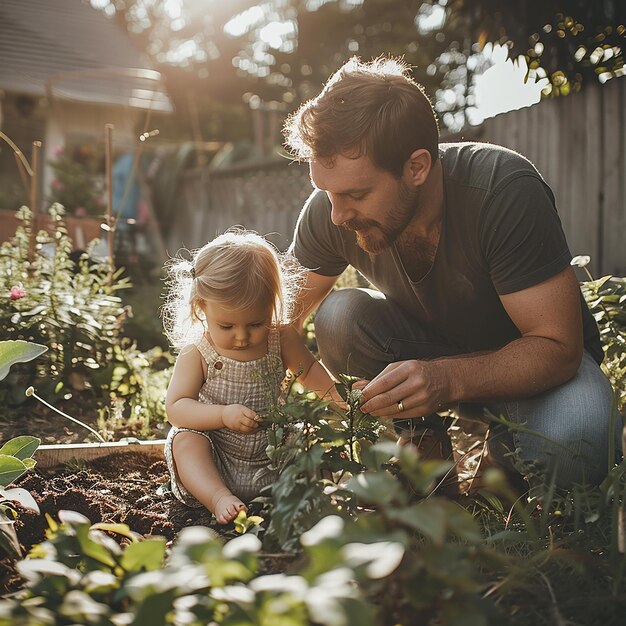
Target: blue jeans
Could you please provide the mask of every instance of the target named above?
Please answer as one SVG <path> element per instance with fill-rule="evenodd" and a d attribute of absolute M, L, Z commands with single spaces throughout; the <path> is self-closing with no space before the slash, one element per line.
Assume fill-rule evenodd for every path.
<path fill-rule="evenodd" d="M 482 406 L 463 404 L 451 408 L 461 417 L 466 413 L 477 415 L 486 420 L 484 408 L 494 415 L 504 417 L 512 426 L 492 425 L 488 442 L 489 453 L 499 462 L 512 465 L 532 483 L 555 480 L 557 487 L 568 488 L 575 484 L 598 484 L 606 474 L 609 461 L 615 461 L 620 447 L 622 424 L 616 409 L 612 387 L 594 359 L 585 351 L 578 373 L 568 382 L 530 398 L 510 401 L 487 402 Z M 367 289 L 343 289 L 334 291 L 322 302 L 315 316 L 315 328 L 320 355 L 324 363 L 335 375 L 341 373 L 371 379 L 392 362 L 415 359 L 425 360 L 463 353 L 431 331 L 421 326 L 397 305 L 388 301 L 382 293 Z M 614 424 L 615 450 L 609 451 L 610 424 Z"/>

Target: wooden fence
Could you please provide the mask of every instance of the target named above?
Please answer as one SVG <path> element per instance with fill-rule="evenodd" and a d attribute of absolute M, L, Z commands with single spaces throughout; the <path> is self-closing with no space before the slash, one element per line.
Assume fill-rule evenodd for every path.
<path fill-rule="evenodd" d="M 468 128 L 460 136 L 445 136 L 444 140 L 479 140 L 504 145 L 525 155 L 535 164 L 555 193 L 559 213 L 573 254 L 589 255 L 592 260 L 590 268 L 595 275 L 608 274 L 626 275 L 626 78 L 617 78 L 602 86 L 591 85 L 583 93 L 543 102 L 532 107 L 510 112 L 485 121 L 481 126 Z M 267 235 L 281 248 L 286 248 L 302 204 L 311 191 L 307 167 L 284 160 L 274 160 L 253 165 L 233 167 L 223 171 L 195 170 L 186 176 L 183 186 L 183 200 L 179 217 L 167 238 L 169 252 L 181 246 L 194 247 L 201 245 L 217 233 L 235 224 L 241 224 Z"/>
<path fill-rule="evenodd" d="M 459 136 L 450 139 L 478 140 L 499 144 L 521 152 L 533 162 L 555 193 L 558 211 L 573 255 L 590 255 L 592 274 L 626 275 L 626 79 L 617 77 L 602 86 L 590 85 L 582 93 L 543 102 L 537 105 L 500 115 L 487 120 L 480 126 L 467 129 Z"/>
<path fill-rule="evenodd" d="M 233 166 L 222 170 L 197 169 L 186 174 L 183 182 L 181 204 L 178 217 L 171 230 L 166 236 L 166 245 L 170 254 L 182 246 L 190 249 L 201 246 L 217 234 L 234 225 L 243 225 L 264 235 L 283 251 L 289 245 L 297 217 L 304 202 L 312 190 L 307 165 L 294 163 L 283 159 L 273 159 L 248 165 Z"/>

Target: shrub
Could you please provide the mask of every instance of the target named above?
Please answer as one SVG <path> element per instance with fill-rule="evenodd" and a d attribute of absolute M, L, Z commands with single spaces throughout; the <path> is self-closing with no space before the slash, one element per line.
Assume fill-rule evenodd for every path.
<path fill-rule="evenodd" d="M 140 353 L 131 341 L 124 337 L 123 327 L 128 311 L 119 294 L 131 285 L 121 269 L 111 274 L 108 262 L 85 254 L 77 260 L 72 257 L 72 244 L 63 221 L 64 211 L 60 205 L 53 205 L 49 212 L 56 225 L 55 233 L 49 234 L 43 231 L 36 234 L 36 247 L 33 260 L 29 263 L 29 243 L 32 225 L 32 214 L 25 206 L 17 212 L 21 222 L 12 241 L 0 244 L 0 322 L 5 338 L 33 341 L 48 346 L 50 350 L 35 363 L 17 368 L 12 372 L 2 393 L 6 404 L 16 406 L 24 401 L 24 389 L 34 385 L 42 395 L 49 397 L 59 393 L 66 399 L 79 395 L 83 409 L 87 405 L 95 413 L 97 407 L 106 406 L 112 399 L 121 398 L 127 401 L 126 413 L 128 417 L 138 404 L 143 418 L 164 419 L 164 406 L 153 398 L 156 392 L 165 393 L 166 380 L 159 380 L 160 388 L 145 389 L 145 383 L 153 358 L 150 353 Z"/>
<path fill-rule="evenodd" d="M 605 355 L 602 367 L 617 393 L 618 405 L 622 415 L 626 415 L 626 278 L 609 276 L 605 276 L 596 280 L 592 279 L 581 284 L 583 294 L 598 325 Z"/>
<path fill-rule="evenodd" d="M 29 469 L 35 466 L 35 461 L 32 457 L 40 442 L 38 438 L 30 436 L 21 436 L 9 440 L 0 447 L 0 559 L 5 553 L 13 557 L 21 556 L 20 547 L 14 527 L 14 520 L 17 515 L 14 504 L 17 503 L 22 507 L 39 513 L 38 505 L 28 491 L 20 488 L 6 488 Z M 41 355 L 48 349 L 44 346 L 20 341 L 0 341 L 0 381 L 5 378 L 14 364 L 22 362 L 27 362 Z"/>

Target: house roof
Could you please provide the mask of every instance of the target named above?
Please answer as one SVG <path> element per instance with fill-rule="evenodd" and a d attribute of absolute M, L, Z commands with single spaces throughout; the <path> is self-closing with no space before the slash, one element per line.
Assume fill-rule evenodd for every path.
<path fill-rule="evenodd" d="M 171 103 L 159 80 L 160 76 L 133 46 L 131 39 L 112 19 L 90 5 L 87 0 L 0 0 L 0 89 L 30 95 L 49 94 L 59 99 L 105 104 L 129 106 L 168 112 L 172 111 Z"/>

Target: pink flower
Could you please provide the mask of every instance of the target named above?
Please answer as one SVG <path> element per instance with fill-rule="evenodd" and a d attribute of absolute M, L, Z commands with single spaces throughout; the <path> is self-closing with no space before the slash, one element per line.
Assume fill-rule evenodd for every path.
<path fill-rule="evenodd" d="M 18 300 L 26 296 L 28 294 L 27 293 L 23 287 L 19 286 L 13 286 L 11 288 L 9 296 L 12 301 Z"/>
<path fill-rule="evenodd" d="M 75 209 L 74 212 L 75 217 L 80 218 L 84 217 L 87 215 L 87 211 L 84 207 L 80 206 Z"/>
<path fill-rule="evenodd" d="M 51 184 L 51 185 L 55 190 L 60 192 L 64 191 L 64 186 L 59 180 L 55 179 L 54 179 Z"/>

